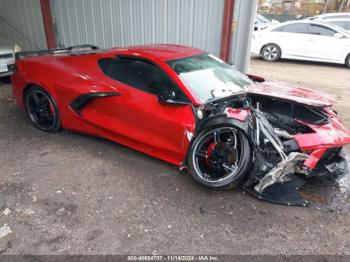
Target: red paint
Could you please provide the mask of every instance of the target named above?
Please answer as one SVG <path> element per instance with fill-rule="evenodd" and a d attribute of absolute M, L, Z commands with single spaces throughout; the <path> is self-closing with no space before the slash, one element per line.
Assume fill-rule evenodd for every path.
<path fill-rule="evenodd" d="M 309 168 L 312 169 L 316 168 L 317 165 L 319 161 L 325 153 L 326 153 L 327 149 L 319 149 L 315 150 L 311 153 L 309 158 L 304 162 L 304 165 Z"/>
<path fill-rule="evenodd" d="M 260 82 L 259 83 L 267 81 L 265 79 L 265 78 L 259 76 L 248 74 L 246 75 L 252 80 L 256 82 Z"/>
<path fill-rule="evenodd" d="M 225 0 L 224 8 L 223 21 L 222 30 L 221 47 L 220 54 L 220 58 L 228 63 L 230 52 L 231 47 L 232 31 L 233 16 L 234 10 L 234 0 Z"/>
<path fill-rule="evenodd" d="M 195 118 L 191 106 L 160 105 L 155 95 L 140 90 L 113 80 L 106 76 L 97 65 L 97 61 L 102 58 L 111 58 L 122 55 L 138 56 L 151 61 L 159 66 L 178 86 L 194 106 L 200 105 L 200 101 L 192 91 L 179 79 L 177 75 L 168 65 L 165 61 L 201 54 L 202 50 L 174 45 L 149 45 L 122 49 L 102 50 L 94 54 L 77 55 L 71 56 L 67 54 L 47 55 L 28 57 L 16 61 L 17 70 L 12 76 L 13 93 L 19 106 L 23 108 L 23 95 L 25 87 L 31 84 L 37 84 L 49 92 L 58 105 L 62 127 L 77 132 L 103 137 L 127 146 L 176 165 L 180 165 L 185 159 L 190 143 L 188 133 L 195 133 Z M 316 126 L 303 123 L 311 128 L 315 133 L 296 135 L 295 139 L 303 151 L 312 151 L 310 158 L 305 164 L 312 169 L 316 165 L 324 150 L 328 148 L 340 147 L 350 142 L 350 133 L 344 126 L 338 115 L 329 109 L 327 111 L 332 120 L 330 124 Z M 330 106 L 333 101 L 316 92 L 300 87 L 295 88 L 281 83 L 267 82 L 250 87 L 249 92 L 262 94 L 314 105 Z M 83 108 L 80 115 L 70 108 L 70 103 L 80 95 L 91 92 L 119 92 L 121 96 L 100 98 L 92 101 Z M 243 121 L 250 115 L 249 110 L 227 108 L 226 113 L 228 117 Z"/>
<path fill-rule="evenodd" d="M 241 121 L 245 121 L 249 114 L 250 114 L 250 110 L 241 109 L 237 109 L 230 108 L 226 109 L 226 113 L 227 117 L 236 119 Z"/>
<path fill-rule="evenodd" d="M 50 4 L 50 0 L 40 0 L 44 25 L 48 48 L 53 49 L 51 48 L 56 48 L 57 46 L 56 36 L 54 28 L 53 20 L 51 12 Z"/>
<path fill-rule="evenodd" d="M 153 45 L 123 49 L 115 49 L 95 54 L 78 56 L 73 56 L 62 54 L 27 57 L 16 61 L 19 70 L 12 75 L 13 91 L 17 102 L 23 109 L 23 90 L 29 84 L 36 84 L 46 89 L 56 101 L 60 112 L 62 127 L 74 131 L 87 134 L 100 136 L 122 144 L 179 166 L 184 161 L 190 142 L 186 134 L 190 132 L 195 133 L 195 119 L 191 106 L 160 105 L 156 96 L 116 81 L 106 76 L 97 65 L 97 61 L 102 58 L 113 57 L 120 55 L 138 56 L 147 59 L 160 66 L 173 80 L 186 95 L 191 102 L 196 105 L 199 101 L 178 77 L 176 73 L 167 65 L 166 60 L 171 59 L 177 59 L 198 54 L 204 52 L 197 49 L 177 46 Z M 121 96 L 97 99 L 88 104 L 81 112 L 81 116 L 70 108 L 70 103 L 80 95 L 90 92 L 119 92 Z"/>
<path fill-rule="evenodd" d="M 253 94 L 257 94 L 277 97 L 283 99 L 297 102 L 302 104 L 306 104 L 316 106 L 332 106 L 336 100 L 326 95 L 316 91 L 310 89 L 281 82 L 264 82 L 255 85 L 249 86 L 248 92 Z"/>
<path fill-rule="evenodd" d="M 314 133 L 307 134 L 303 134 L 295 135 L 294 137 L 301 149 L 305 152 L 312 151 L 310 158 L 306 160 L 305 165 L 311 168 L 315 168 L 318 162 L 325 153 L 327 149 L 333 148 L 337 148 L 342 147 L 350 143 L 350 133 L 348 129 L 342 124 L 340 119 L 337 116 L 333 115 L 329 124 L 321 125 L 312 125 L 305 123 L 300 122 L 312 129 Z"/>
<path fill-rule="evenodd" d="M 126 48 L 119 48 L 111 49 L 109 53 L 114 54 L 115 52 L 120 53 L 126 52 L 131 55 L 137 55 L 142 57 L 146 57 L 152 56 L 153 58 L 157 58 L 164 61 L 170 60 L 174 60 L 197 55 L 204 53 L 202 50 L 195 48 L 179 45 L 157 44 L 149 45 L 134 46 Z"/>
<path fill-rule="evenodd" d="M 336 118 L 332 118 L 331 122 L 329 124 L 321 125 L 311 125 L 306 123 L 302 123 L 312 129 L 314 133 L 307 134 L 303 134 L 295 135 L 294 137 L 299 145 L 303 151 L 307 151 L 326 148 L 330 148 L 341 147 L 349 143 L 350 143 L 350 133 L 346 127 Z"/>

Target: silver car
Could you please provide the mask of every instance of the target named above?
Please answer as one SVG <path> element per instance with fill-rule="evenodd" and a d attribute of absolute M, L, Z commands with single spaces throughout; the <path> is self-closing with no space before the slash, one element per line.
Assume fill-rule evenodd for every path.
<path fill-rule="evenodd" d="M 9 76 L 12 72 L 15 61 L 14 48 L 7 44 L 1 43 L 0 41 L 0 77 L 2 77 Z"/>

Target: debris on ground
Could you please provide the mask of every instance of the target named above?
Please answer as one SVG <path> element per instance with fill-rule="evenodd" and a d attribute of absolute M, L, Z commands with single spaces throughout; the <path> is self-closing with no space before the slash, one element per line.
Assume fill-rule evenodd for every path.
<path fill-rule="evenodd" d="M 34 214 L 35 212 L 33 209 L 29 208 L 28 208 L 24 210 L 23 213 L 28 216 L 30 216 Z"/>
<path fill-rule="evenodd" d="M 11 210 L 8 208 L 6 208 L 3 212 L 2 210 L 2 214 L 5 216 L 6 216 L 11 213 Z"/>
<path fill-rule="evenodd" d="M 0 229 L 0 239 L 3 238 L 12 233 L 11 229 L 10 228 L 7 224 L 4 224 Z"/>

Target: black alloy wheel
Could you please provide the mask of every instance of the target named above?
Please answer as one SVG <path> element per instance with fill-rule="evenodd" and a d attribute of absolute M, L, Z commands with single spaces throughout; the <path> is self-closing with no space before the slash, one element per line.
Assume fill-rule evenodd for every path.
<path fill-rule="evenodd" d="M 28 89 L 25 93 L 25 98 L 24 96 L 26 110 L 31 121 L 35 126 L 41 130 L 48 132 L 54 132 L 60 130 L 60 123 L 59 112 L 57 106 L 55 102 L 48 92 L 41 88 L 37 86 L 33 86 Z"/>
<path fill-rule="evenodd" d="M 244 179 L 251 165 L 251 148 L 248 140 L 241 130 L 233 126 L 222 126 L 206 130 L 200 133 L 192 144 L 188 157 L 188 161 L 189 171 L 192 177 L 198 182 L 205 186 L 212 188 L 219 188 L 230 189 L 239 185 Z"/>

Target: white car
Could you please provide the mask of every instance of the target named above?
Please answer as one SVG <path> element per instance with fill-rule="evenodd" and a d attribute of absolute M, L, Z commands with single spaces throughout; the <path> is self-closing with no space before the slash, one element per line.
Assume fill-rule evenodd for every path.
<path fill-rule="evenodd" d="M 15 62 L 15 59 L 14 48 L 6 44 L 0 42 L 0 77 L 2 77 L 9 76 L 12 72 L 13 68 L 12 68 Z"/>
<path fill-rule="evenodd" d="M 310 20 L 318 20 L 335 19 L 343 19 L 345 18 L 350 19 L 350 13 L 342 12 L 344 13 L 328 13 L 315 16 L 307 18 Z"/>
<path fill-rule="evenodd" d="M 334 19 L 327 19 L 323 21 L 325 21 L 332 24 L 336 25 L 342 28 L 350 33 L 350 18 L 336 18 Z"/>
<path fill-rule="evenodd" d="M 275 20 L 271 20 L 267 18 L 262 15 L 257 13 L 255 18 L 254 25 L 254 31 L 262 30 L 268 28 L 268 27 L 276 25 L 281 23 Z"/>
<path fill-rule="evenodd" d="M 334 63 L 343 64 L 350 68 L 350 34 L 337 26 L 325 22 L 313 20 L 303 20 L 299 21 L 288 22 L 260 31 L 254 31 L 251 50 L 253 54 L 261 55 L 264 60 L 272 62 L 276 61 L 282 58 L 303 60 Z"/>

